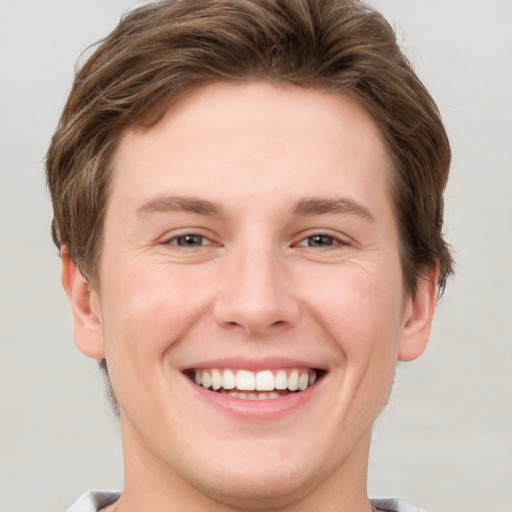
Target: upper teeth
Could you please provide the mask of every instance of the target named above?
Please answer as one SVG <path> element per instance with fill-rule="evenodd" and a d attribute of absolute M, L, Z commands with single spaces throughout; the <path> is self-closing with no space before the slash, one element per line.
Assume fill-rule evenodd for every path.
<path fill-rule="evenodd" d="M 261 391 L 283 390 L 287 389 L 291 391 L 304 390 L 315 382 L 317 372 L 313 370 L 297 369 L 264 370 L 256 372 L 245 370 L 215 369 L 208 369 L 196 370 L 194 376 L 195 383 L 206 388 L 212 388 L 217 391 L 222 388 L 226 390 L 237 389 L 243 391 L 250 391 L 254 390 Z"/>

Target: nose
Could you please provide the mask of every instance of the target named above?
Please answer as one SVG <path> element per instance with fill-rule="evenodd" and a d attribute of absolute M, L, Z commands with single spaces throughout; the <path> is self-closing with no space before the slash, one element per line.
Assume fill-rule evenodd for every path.
<path fill-rule="evenodd" d="M 300 314 L 300 306 L 294 296 L 293 279 L 290 270 L 271 247 L 254 249 L 254 247 L 237 250 L 225 261 L 214 310 L 215 318 L 218 324 L 242 330 L 252 336 L 262 336 L 271 332 L 290 327 L 296 323 Z"/>

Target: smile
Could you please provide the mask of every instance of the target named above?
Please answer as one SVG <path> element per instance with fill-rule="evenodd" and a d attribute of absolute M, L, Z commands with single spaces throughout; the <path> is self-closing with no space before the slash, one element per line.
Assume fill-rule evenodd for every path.
<path fill-rule="evenodd" d="M 290 394 L 303 391 L 314 384 L 318 377 L 320 370 L 299 368 L 291 369 L 264 370 L 255 372 L 243 369 L 238 370 L 213 368 L 192 370 L 187 373 L 190 379 L 197 385 L 209 390 L 241 399 L 250 400 L 260 400 L 277 399 Z"/>

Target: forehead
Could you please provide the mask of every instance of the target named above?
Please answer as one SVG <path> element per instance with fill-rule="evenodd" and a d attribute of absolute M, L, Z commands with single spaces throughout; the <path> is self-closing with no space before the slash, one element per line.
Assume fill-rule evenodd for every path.
<path fill-rule="evenodd" d="M 363 188 L 381 191 L 388 188 L 389 160 L 378 127 L 366 110 L 353 98 L 337 93 L 264 82 L 245 84 L 213 83 L 193 91 L 171 107 L 158 123 L 150 128 L 133 127 L 126 132 L 114 157 L 112 190 L 119 193 L 137 190 L 139 194 L 154 194 L 159 187 L 163 194 L 170 185 L 173 193 L 190 193 L 192 188 L 203 187 L 206 194 L 221 199 L 230 192 L 250 194 L 266 188 L 268 194 L 287 183 L 292 186 L 289 191 L 306 196 L 314 181 L 319 192 L 332 193 L 332 186 L 348 187 L 350 180 Z M 220 181 L 225 185 L 223 189 L 216 187 Z M 368 173 L 375 175 L 368 181 Z"/>

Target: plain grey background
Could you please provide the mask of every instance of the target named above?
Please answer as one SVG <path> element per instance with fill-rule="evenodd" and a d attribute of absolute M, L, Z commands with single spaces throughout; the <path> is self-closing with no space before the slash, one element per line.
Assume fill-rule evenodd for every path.
<path fill-rule="evenodd" d="M 446 233 L 457 258 L 457 273 L 438 309 L 429 349 L 417 362 L 400 364 L 391 401 L 376 424 L 368 487 L 372 496 L 403 496 L 432 512 L 456 512 L 511 511 L 512 467 L 512 69 L 512 0 L 373 0 L 373 4 L 391 20 L 418 71 L 440 106 L 453 146 L 454 158 L 446 205 Z M 0 0 L 0 390 L 0 512 L 62 511 L 89 488 L 118 488 L 122 486 L 122 460 L 117 422 L 110 413 L 96 363 L 83 357 L 74 346 L 70 311 L 60 284 L 60 263 L 50 239 L 51 208 L 43 177 L 44 155 L 70 86 L 75 62 L 82 50 L 114 28 L 120 15 L 136 5 L 133 0 Z"/>

